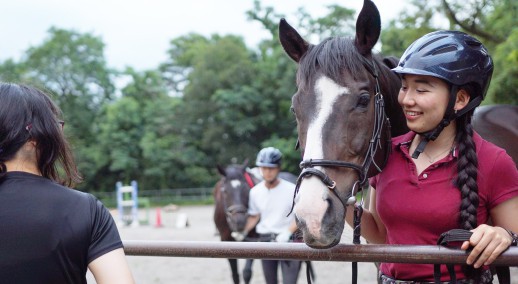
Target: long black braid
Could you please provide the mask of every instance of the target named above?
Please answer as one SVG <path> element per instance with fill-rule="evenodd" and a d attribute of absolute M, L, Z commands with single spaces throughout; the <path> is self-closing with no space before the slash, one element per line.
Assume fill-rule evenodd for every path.
<path fill-rule="evenodd" d="M 455 139 L 458 148 L 457 173 L 457 177 L 454 182 L 456 187 L 460 190 L 461 198 L 459 224 L 460 228 L 467 230 L 475 229 L 478 225 L 477 218 L 477 209 L 479 205 L 478 186 L 477 182 L 478 170 L 478 158 L 476 152 L 476 146 L 473 139 L 474 130 L 471 121 L 474 110 L 472 110 L 456 119 L 456 135 Z M 476 280 L 480 280 L 482 269 L 474 269 L 473 266 L 463 266 L 463 271 L 468 277 Z M 473 94 L 471 86 L 462 87 L 471 94 Z"/>
<path fill-rule="evenodd" d="M 471 230 L 477 227 L 477 210 L 479 203 L 477 178 L 478 174 L 478 160 L 476 152 L 476 147 L 473 140 L 473 128 L 471 124 L 471 114 L 467 114 L 457 119 L 457 129 L 456 140 L 458 147 L 457 176 L 455 183 L 456 187 L 460 190 L 461 194 L 460 216 L 459 221 L 460 226 L 462 229 Z"/>

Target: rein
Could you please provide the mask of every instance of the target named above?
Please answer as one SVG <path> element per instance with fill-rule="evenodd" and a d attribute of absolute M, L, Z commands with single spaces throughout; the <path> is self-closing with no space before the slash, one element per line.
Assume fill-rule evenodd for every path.
<path fill-rule="evenodd" d="M 295 204 L 295 198 L 300 188 L 301 183 L 304 178 L 310 176 L 316 176 L 321 180 L 340 201 L 345 208 L 350 205 L 355 205 L 357 192 L 366 185 L 369 177 L 369 170 L 373 165 L 379 174 L 383 168 L 379 166 L 375 160 L 375 155 L 378 149 L 381 148 L 381 142 L 382 130 L 385 123 L 389 123 L 384 110 L 384 101 L 378 78 L 378 71 L 375 64 L 368 61 L 367 59 L 363 58 L 364 66 L 375 79 L 375 94 L 374 98 L 375 108 L 375 122 L 373 128 L 372 135 L 362 165 L 339 160 L 313 159 L 305 160 L 300 163 L 301 172 L 297 180 L 294 195 L 292 208 L 289 214 L 293 211 Z M 349 168 L 355 170 L 358 174 L 358 179 L 353 185 L 350 196 L 344 201 L 340 197 L 336 191 L 336 182 L 322 171 L 315 168 L 316 166 L 325 167 Z M 353 239 L 353 244 L 360 244 L 361 227 L 360 223 L 363 210 L 363 195 L 362 200 L 354 209 L 353 228 L 354 226 Z M 357 284 L 357 262 L 352 262 L 352 283 Z M 389 149 L 386 149 L 385 162 L 389 154 Z M 312 283 L 310 278 L 308 276 L 308 283 Z"/>
<path fill-rule="evenodd" d="M 252 179 L 249 173 L 245 171 L 244 175 L 245 179 L 247 182 L 250 188 L 250 189 L 254 187 L 255 185 L 255 184 Z"/>

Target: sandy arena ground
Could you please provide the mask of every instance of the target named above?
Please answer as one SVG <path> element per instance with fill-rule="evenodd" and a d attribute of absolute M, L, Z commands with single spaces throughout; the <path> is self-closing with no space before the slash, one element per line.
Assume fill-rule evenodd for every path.
<path fill-rule="evenodd" d="M 140 284 L 162 283 L 195 284 L 232 284 L 230 269 L 227 260 L 218 258 L 211 259 L 199 258 L 126 256 L 136 282 Z M 162 227 L 155 227 L 157 214 L 154 208 L 149 210 L 150 225 L 142 225 L 136 228 L 124 226 L 118 227 L 123 240 L 161 240 L 184 241 L 219 241 L 212 219 L 213 213 L 213 206 L 181 206 L 175 212 L 161 210 Z M 351 262 L 313 262 L 316 279 L 315 283 L 338 284 L 351 283 Z M 376 283 L 376 269 L 373 263 L 358 263 L 359 273 L 358 283 Z M 252 284 L 264 284 L 264 280 L 259 260 L 255 260 L 253 266 Z M 352 231 L 346 230 L 341 238 L 343 243 L 352 243 Z M 305 272 L 305 267 L 303 263 L 301 270 L 298 283 L 307 283 Z M 188 221 L 188 226 L 184 228 L 176 228 L 182 224 L 181 219 L 186 216 Z M 515 282 L 518 278 L 518 272 L 516 268 L 512 268 L 512 277 Z M 87 278 L 89 283 L 96 283 L 92 275 L 88 273 Z M 244 264 L 244 260 L 239 260 L 240 275 Z M 141 211 L 141 218 L 146 217 L 146 211 Z M 118 216 L 116 210 L 113 217 L 117 220 Z"/>

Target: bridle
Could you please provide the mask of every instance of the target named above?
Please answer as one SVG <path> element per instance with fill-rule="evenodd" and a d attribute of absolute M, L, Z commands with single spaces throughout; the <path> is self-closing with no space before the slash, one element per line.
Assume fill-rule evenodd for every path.
<path fill-rule="evenodd" d="M 226 201 L 225 198 L 222 198 L 223 205 L 226 219 L 227 222 L 230 226 L 232 219 L 233 215 L 238 214 L 247 214 L 248 210 L 247 204 L 246 206 L 242 204 L 235 204 L 228 206 Z M 255 186 L 255 184 L 249 173 L 245 171 L 243 175 L 244 175 L 244 178 L 250 189 Z"/>
<path fill-rule="evenodd" d="M 335 194 L 345 207 L 354 204 L 356 200 L 355 196 L 359 189 L 366 185 L 369 177 L 375 174 L 368 176 L 369 170 L 372 166 L 377 170 L 376 174 L 380 172 L 384 166 L 389 153 L 388 148 L 386 152 L 384 161 L 379 165 L 375 158 L 378 149 L 382 148 L 381 138 L 384 124 L 390 128 L 390 124 L 384 110 L 384 100 L 379 83 L 378 76 L 378 71 L 376 65 L 368 61 L 364 58 L 364 65 L 369 72 L 375 79 L 375 84 L 374 109 L 375 121 L 373 128 L 372 135 L 365 156 L 361 165 L 354 163 L 339 160 L 317 159 L 313 159 L 305 160 L 300 163 L 300 167 L 302 171 L 299 176 L 296 183 L 296 190 L 295 194 L 297 194 L 302 180 L 306 177 L 311 176 L 316 176 Z M 338 195 L 335 190 L 336 186 L 336 182 L 334 181 L 322 171 L 315 168 L 317 166 L 328 167 L 349 168 L 355 170 L 358 174 L 358 180 L 354 183 L 351 195 L 345 203 Z"/>
<path fill-rule="evenodd" d="M 390 133 L 390 122 L 386 115 L 384 108 L 384 100 L 379 83 L 379 72 L 374 62 L 370 62 L 364 57 L 362 57 L 364 66 L 375 79 L 374 112 L 375 117 L 372 134 L 365 156 L 361 165 L 354 163 L 339 160 L 315 159 L 304 160 L 299 164 L 302 171 L 297 179 L 292 208 L 293 211 L 295 203 L 295 198 L 299 190 L 302 180 L 307 177 L 314 176 L 318 177 L 340 201 L 345 209 L 347 206 L 356 204 L 356 194 L 368 183 L 368 178 L 382 171 L 390 153 L 391 146 L 390 135 L 388 137 L 385 145 L 386 149 L 383 161 L 376 161 L 375 156 L 378 149 L 382 148 L 382 141 L 381 141 L 384 125 Z M 315 168 L 317 166 L 324 167 L 347 168 L 354 169 L 358 174 L 358 178 L 353 185 L 350 196 L 344 201 L 340 197 L 336 191 L 336 182 L 330 178 L 327 174 L 320 170 Z M 353 244 L 360 244 L 360 222 L 363 209 L 363 195 L 360 203 L 354 207 L 354 213 L 353 224 L 354 228 L 353 239 Z M 353 268 L 353 284 L 357 283 L 357 262 L 352 262 Z M 368 175 L 372 166 L 377 172 L 374 174 Z M 308 283 L 312 282 L 308 277 Z"/>

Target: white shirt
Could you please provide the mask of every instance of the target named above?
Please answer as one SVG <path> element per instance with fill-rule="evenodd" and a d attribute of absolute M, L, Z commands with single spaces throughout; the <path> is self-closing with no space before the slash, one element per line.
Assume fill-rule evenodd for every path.
<path fill-rule="evenodd" d="M 254 216 L 260 214 L 260 220 L 256 227 L 257 233 L 261 234 L 286 232 L 295 218 L 293 212 L 288 216 L 292 206 L 294 193 L 295 189 L 295 185 L 291 183 L 279 178 L 279 183 L 276 187 L 269 189 L 265 186 L 265 182 L 263 181 L 259 183 L 251 189 L 249 199 L 249 205 L 248 214 Z"/>

